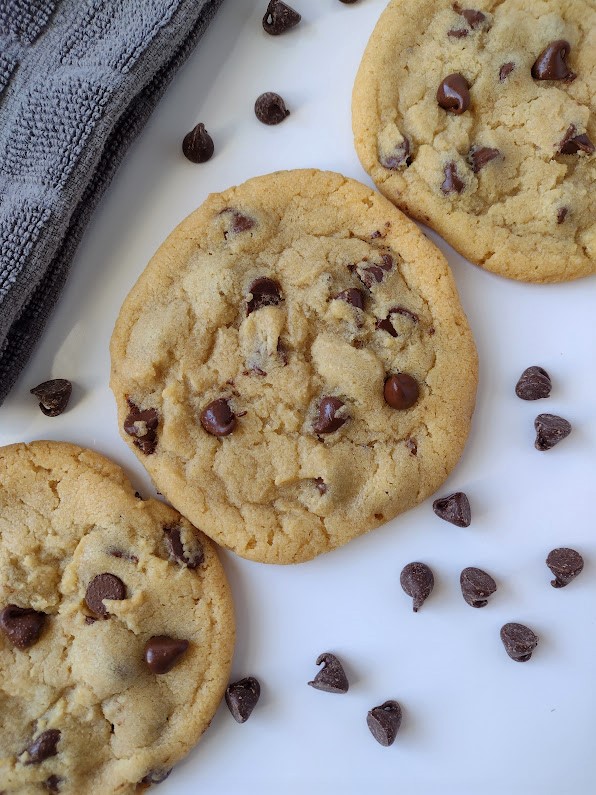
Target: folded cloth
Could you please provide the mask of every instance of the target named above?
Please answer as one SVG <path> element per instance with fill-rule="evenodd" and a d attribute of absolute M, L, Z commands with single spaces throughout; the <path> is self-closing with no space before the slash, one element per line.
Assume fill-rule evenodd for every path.
<path fill-rule="evenodd" d="M 29 358 L 65 282 L 74 253 L 92 213 L 132 141 L 137 136 L 173 76 L 201 36 L 223 0 L 0 0 L 0 405 Z"/>

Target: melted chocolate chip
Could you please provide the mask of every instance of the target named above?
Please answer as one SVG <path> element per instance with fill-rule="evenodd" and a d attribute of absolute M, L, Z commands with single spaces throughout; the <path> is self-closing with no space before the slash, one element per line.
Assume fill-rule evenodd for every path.
<path fill-rule="evenodd" d="M 387 378 L 384 385 L 384 398 L 386 403 L 393 408 L 399 410 L 406 410 L 413 406 L 417 401 L 419 397 L 419 386 L 416 380 L 408 374 L 404 373 L 398 373 Z"/>
<path fill-rule="evenodd" d="M 347 693 L 349 688 L 349 683 L 342 664 L 336 656 L 330 653 L 323 653 L 316 659 L 316 664 L 325 666 L 318 672 L 313 680 L 308 682 L 309 685 L 316 689 L 331 693 Z"/>
<path fill-rule="evenodd" d="M 323 495 L 327 492 L 328 488 L 326 484 L 323 479 L 319 477 L 314 480 L 317 489 L 321 495 Z"/>
<path fill-rule="evenodd" d="M 213 140 L 207 131 L 203 123 L 198 123 L 190 132 L 185 135 L 182 145 L 182 150 L 185 157 L 193 163 L 203 163 L 208 161 L 214 154 L 214 145 Z"/>
<path fill-rule="evenodd" d="M 172 768 L 166 770 L 162 769 L 158 769 L 150 770 L 143 778 L 140 783 L 149 785 L 156 784 L 160 783 L 166 780 L 172 771 Z"/>
<path fill-rule="evenodd" d="M 124 559 L 136 564 L 138 562 L 138 558 L 136 555 L 128 553 L 116 548 L 112 548 L 108 550 L 109 555 L 118 559 Z"/>
<path fill-rule="evenodd" d="M 557 223 L 558 225 L 562 224 L 565 220 L 568 214 L 568 208 L 564 207 L 558 209 L 557 216 Z"/>
<path fill-rule="evenodd" d="M 217 437 L 225 436 L 231 434 L 235 429 L 237 422 L 236 416 L 232 411 L 226 398 L 218 398 L 207 405 L 202 411 L 200 415 L 200 422 L 206 432 Z"/>
<path fill-rule="evenodd" d="M 41 635 L 46 617 L 46 614 L 34 610 L 30 608 L 23 608 L 9 603 L 0 614 L 0 628 L 8 638 L 14 646 L 20 649 L 24 649 L 28 648 L 36 643 Z"/>
<path fill-rule="evenodd" d="M 433 503 L 433 510 L 438 517 L 459 527 L 468 527 L 471 522 L 471 511 L 469 501 L 467 495 L 462 492 L 456 492 L 445 497 L 436 499 Z"/>
<path fill-rule="evenodd" d="M 367 724 L 371 733 L 376 741 L 380 744 L 385 747 L 392 745 L 396 737 L 402 721 L 402 711 L 399 703 L 393 700 L 389 700 L 380 705 L 370 710 L 367 715 Z"/>
<path fill-rule="evenodd" d="M 447 34 L 449 37 L 458 39 L 467 37 L 470 32 L 466 29 L 450 29 Z"/>
<path fill-rule="evenodd" d="M 263 27 L 266 33 L 274 36 L 279 35 L 296 26 L 301 21 L 301 15 L 285 3 L 280 0 L 270 0 L 265 14 L 262 21 Z"/>
<path fill-rule="evenodd" d="M 463 597 L 467 604 L 475 608 L 480 608 L 486 606 L 488 602 L 488 597 L 497 590 L 497 586 L 493 578 L 486 572 L 478 568 L 472 567 L 468 567 L 461 572 L 460 579 L 460 584 Z"/>
<path fill-rule="evenodd" d="M 326 434 L 335 432 L 346 422 L 349 417 L 344 413 L 338 416 L 337 412 L 345 406 L 344 402 L 337 397 L 329 396 L 325 396 L 320 400 L 318 411 L 318 417 L 316 421 L 313 425 L 314 432 L 318 434 Z"/>
<path fill-rule="evenodd" d="M 524 662 L 529 660 L 538 643 L 538 638 L 532 630 L 526 626 L 518 623 L 508 623 L 502 627 L 500 634 L 502 642 L 509 657 L 518 662 Z"/>
<path fill-rule="evenodd" d="M 412 162 L 412 158 L 410 154 L 410 141 L 404 136 L 403 141 L 395 147 L 392 151 L 381 156 L 379 161 L 382 166 L 390 170 L 396 170 L 404 166 L 409 167 Z"/>
<path fill-rule="evenodd" d="M 129 435 L 133 437 L 133 444 L 147 455 L 153 454 L 157 446 L 157 431 L 159 420 L 157 410 L 153 408 L 142 410 L 129 399 L 128 402 L 130 410 L 124 422 L 124 431 Z"/>
<path fill-rule="evenodd" d="M 54 379 L 42 383 L 30 390 L 30 393 L 39 398 L 39 407 L 43 414 L 49 417 L 54 417 L 60 415 L 67 407 L 72 391 L 72 383 L 65 379 Z"/>
<path fill-rule="evenodd" d="M 466 20 L 472 29 L 475 29 L 481 26 L 486 20 L 486 16 L 480 11 L 472 9 L 464 9 L 459 12 Z"/>
<path fill-rule="evenodd" d="M 502 82 L 514 71 L 515 67 L 515 62 L 507 62 L 500 67 L 499 74 L 499 81 Z"/>
<path fill-rule="evenodd" d="M 534 400 L 548 398 L 550 394 L 552 385 L 549 374 L 542 368 L 538 366 L 532 366 L 525 369 L 521 375 L 515 387 L 515 392 L 518 397 L 524 400 Z"/>
<path fill-rule="evenodd" d="M 25 750 L 29 755 L 29 759 L 24 763 L 27 765 L 38 764 L 50 757 L 54 756 L 58 753 L 57 746 L 61 736 L 61 732 L 56 729 L 50 729 L 39 735 Z"/>
<path fill-rule="evenodd" d="M 482 147 L 472 147 L 468 154 L 468 160 L 474 173 L 477 173 L 488 163 L 501 155 L 500 150 L 496 148 Z"/>
<path fill-rule="evenodd" d="M 387 318 L 376 321 L 375 325 L 375 329 L 384 331 L 388 333 L 395 338 L 399 335 L 398 334 L 391 322 L 389 315 Z"/>
<path fill-rule="evenodd" d="M 534 63 L 531 70 L 532 77 L 537 80 L 573 80 L 576 76 L 568 67 L 566 60 L 570 52 L 571 46 L 567 40 L 557 40 L 550 43 L 540 54 Z"/>
<path fill-rule="evenodd" d="M 595 146 L 586 134 L 576 135 L 576 127 L 571 124 L 559 145 L 559 152 L 562 154 L 572 155 L 581 152 L 588 154 L 592 154 L 595 150 Z"/>
<path fill-rule="evenodd" d="M 425 563 L 415 562 L 406 565 L 403 569 L 400 576 L 400 584 L 405 593 L 413 599 L 413 611 L 417 612 L 433 590 L 434 584 L 434 577 L 432 571 Z"/>
<path fill-rule="evenodd" d="M 364 310 L 364 293 L 359 289 L 355 288 L 351 288 L 341 292 L 335 296 L 335 299 L 342 300 L 359 309 Z"/>
<path fill-rule="evenodd" d="M 260 685 L 257 679 L 251 676 L 238 681 L 229 685 L 225 692 L 225 697 L 226 703 L 234 719 L 239 723 L 243 723 L 247 721 L 255 707 L 260 697 Z"/>
<path fill-rule="evenodd" d="M 45 780 L 44 785 L 48 792 L 53 793 L 60 793 L 60 786 L 64 779 L 56 775 L 52 775 L 47 779 Z"/>
<path fill-rule="evenodd" d="M 253 281 L 249 287 L 248 292 L 251 296 L 250 300 L 247 300 L 246 314 L 249 315 L 253 312 L 266 306 L 272 306 L 277 305 L 282 301 L 281 288 L 278 282 L 267 277 L 260 277 Z"/>
<path fill-rule="evenodd" d="M 453 73 L 444 78 L 440 84 L 436 95 L 439 106 L 457 115 L 461 115 L 469 108 L 470 102 L 469 84 L 465 78 L 460 73 Z"/>
<path fill-rule="evenodd" d="M 460 194 L 465 188 L 465 184 L 458 175 L 456 164 L 452 161 L 446 164 L 444 168 L 444 174 L 445 178 L 441 186 L 441 191 L 446 195 L 454 192 Z"/>
<path fill-rule="evenodd" d="M 274 92 L 266 92 L 258 97 L 255 103 L 255 113 L 259 121 L 267 125 L 276 125 L 282 122 L 286 117 L 290 115 L 290 111 L 288 110 L 282 97 Z"/>
<path fill-rule="evenodd" d="M 164 528 L 165 541 L 170 559 L 174 560 L 190 569 L 195 569 L 204 561 L 204 553 L 202 545 L 198 538 L 193 537 L 191 545 L 184 546 L 181 535 L 181 529 L 175 526 Z"/>
<path fill-rule="evenodd" d="M 412 438 L 409 438 L 406 442 L 406 446 L 412 456 L 416 456 L 418 450 L 417 443 L 416 439 Z"/>
<path fill-rule="evenodd" d="M 186 639 L 177 639 L 162 635 L 151 637 L 145 645 L 144 654 L 145 661 L 151 672 L 155 674 L 164 674 L 169 672 L 176 664 L 183 654 L 188 650 L 189 643 Z"/>
<path fill-rule="evenodd" d="M 570 548 L 557 548 L 550 552 L 546 560 L 546 564 L 556 579 L 551 581 L 551 585 L 556 588 L 561 588 L 567 585 L 580 574 L 584 566 L 584 561 L 581 555 L 576 551 Z"/>
<path fill-rule="evenodd" d="M 102 573 L 94 577 L 90 582 L 86 590 L 85 597 L 85 602 L 87 606 L 96 617 L 105 618 L 109 618 L 109 613 L 102 600 L 123 600 L 127 598 L 127 593 L 125 585 L 120 578 L 110 573 Z"/>
<path fill-rule="evenodd" d="M 539 414 L 534 423 L 536 433 L 535 448 L 541 451 L 549 450 L 565 438 L 571 433 L 571 426 L 568 421 L 556 415 L 548 414 Z"/>
<path fill-rule="evenodd" d="M 230 230 L 234 234 L 239 234 L 243 232 L 248 231 L 255 226 L 255 220 L 241 213 L 237 210 L 233 208 L 225 208 L 218 214 L 230 216 L 230 226 L 229 231 L 224 231 L 224 237 L 226 241 Z"/>

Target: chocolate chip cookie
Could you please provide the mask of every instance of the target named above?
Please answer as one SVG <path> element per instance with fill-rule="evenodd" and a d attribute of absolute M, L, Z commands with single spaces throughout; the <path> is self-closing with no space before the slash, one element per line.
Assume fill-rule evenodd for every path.
<path fill-rule="evenodd" d="M 382 15 L 370 39 L 357 76 L 353 96 L 353 127 L 358 157 L 381 191 L 404 211 L 430 226 L 472 262 L 506 277 L 533 282 L 556 282 L 596 273 L 596 121 L 593 110 L 596 93 L 596 7 L 591 0 L 476 0 L 472 3 L 449 0 L 392 0 Z"/>
<path fill-rule="evenodd" d="M 439 251 L 391 203 L 365 186 L 337 174 L 308 170 L 270 174 L 212 196 L 174 231 L 158 251 L 124 303 L 111 341 L 112 378 L 122 434 L 168 500 L 212 539 L 243 556 L 261 561 L 284 563 L 302 561 L 339 546 L 413 506 L 438 488 L 458 460 L 468 433 L 477 383 L 476 351 L 448 266 Z"/>
<path fill-rule="evenodd" d="M 166 777 L 173 765 L 195 744 L 213 716 L 227 684 L 234 639 L 233 611 L 226 579 L 212 543 L 172 509 L 155 500 L 139 500 L 121 468 L 95 453 L 64 443 L 36 442 L 0 448 L 0 687 L 3 693 L 0 714 L 0 788 L 7 795 L 106 793 L 135 793 Z"/>

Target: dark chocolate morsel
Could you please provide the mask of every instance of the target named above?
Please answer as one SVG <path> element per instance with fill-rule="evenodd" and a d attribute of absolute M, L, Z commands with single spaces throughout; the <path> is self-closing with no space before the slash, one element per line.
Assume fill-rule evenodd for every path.
<path fill-rule="evenodd" d="M 441 82 L 437 91 L 437 101 L 440 107 L 452 112 L 457 115 L 463 114 L 469 108 L 470 102 L 469 84 L 465 78 L 459 73 L 453 73 L 444 78 Z"/>
<path fill-rule="evenodd" d="M 549 374 L 542 368 L 538 366 L 530 366 L 523 371 L 515 387 L 515 392 L 518 397 L 524 400 L 535 400 L 549 397 L 551 390 L 551 380 Z"/>
<path fill-rule="evenodd" d="M 336 656 L 330 653 L 323 653 L 316 659 L 316 665 L 323 664 L 323 668 L 318 671 L 314 679 L 308 682 L 309 685 L 316 689 L 331 693 L 347 693 L 349 688 L 349 683 L 342 664 Z"/>
<path fill-rule="evenodd" d="M 152 454 L 155 450 L 157 445 L 157 431 L 159 420 L 157 411 L 153 408 L 142 410 L 129 399 L 128 402 L 130 410 L 124 422 L 124 431 L 129 435 L 133 437 L 133 444 L 139 448 L 142 452 L 148 455 Z"/>
<path fill-rule="evenodd" d="M 144 654 L 145 661 L 151 672 L 155 674 L 164 674 L 169 672 L 176 664 L 183 654 L 187 651 L 189 644 L 188 640 L 182 639 L 177 639 L 163 635 L 151 637 L 145 645 Z"/>
<path fill-rule="evenodd" d="M 462 492 L 455 492 L 445 497 L 436 499 L 433 503 L 433 510 L 438 517 L 459 527 L 468 527 L 471 522 L 471 511 L 469 501 L 467 495 Z"/>
<path fill-rule="evenodd" d="M 496 583 L 490 575 L 481 569 L 474 567 L 468 567 L 461 572 L 460 579 L 460 584 L 463 597 L 466 602 L 472 607 L 479 608 L 486 606 L 488 602 L 488 597 L 494 593 L 497 589 Z"/>
<path fill-rule="evenodd" d="M 143 778 L 140 783 L 149 785 L 156 784 L 160 783 L 166 780 L 172 771 L 172 768 L 166 770 L 162 769 L 158 769 L 150 770 Z"/>
<path fill-rule="evenodd" d="M 335 296 L 335 299 L 342 300 L 359 309 L 364 309 L 364 294 L 359 288 L 351 288 L 341 292 Z"/>
<path fill-rule="evenodd" d="M 482 25 L 486 19 L 486 16 L 480 11 L 472 9 L 465 9 L 458 11 L 466 20 L 472 29 L 476 29 Z"/>
<path fill-rule="evenodd" d="M 417 443 L 416 439 L 412 438 L 409 438 L 406 442 L 406 446 L 408 449 L 411 455 L 416 456 L 418 450 Z"/>
<path fill-rule="evenodd" d="M 401 724 L 402 716 L 402 711 L 399 703 L 393 700 L 389 700 L 380 705 L 370 710 L 367 715 L 367 724 L 371 733 L 377 742 L 383 746 L 387 747 L 393 744 Z"/>
<path fill-rule="evenodd" d="M 501 629 L 500 634 L 502 642 L 509 657 L 518 662 L 524 662 L 529 660 L 538 643 L 538 638 L 532 630 L 526 626 L 518 623 L 507 623 Z"/>
<path fill-rule="evenodd" d="M 468 159 L 474 173 L 477 173 L 488 163 L 501 155 L 500 150 L 496 148 L 484 147 L 472 147 L 468 154 Z"/>
<path fill-rule="evenodd" d="M 126 586 L 120 578 L 113 574 L 109 573 L 103 573 L 96 576 L 92 579 L 87 587 L 85 595 L 85 602 L 87 606 L 96 617 L 104 618 L 108 618 L 109 614 L 103 600 L 123 600 L 127 598 Z"/>
<path fill-rule="evenodd" d="M 515 67 L 515 62 L 507 62 L 500 67 L 499 74 L 499 79 L 501 83 L 514 71 Z"/>
<path fill-rule="evenodd" d="M 459 176 L 457 172 L 457 167 L 454 161 L 450 161 L 444 165 L 444 180 L 441 186 L 441 191 L 446 195 L 454 192 L 459 194 L 462 193 L 465 188 L 465 183 Z"/>
<path fill-rule="evenodd" d="M 48 792 L 55 794 L 60 792 L 60 786 L 63 780 L 62 778 L 56 775 L 51 775 L 44 781 L 44 785 Z"/>
<path fill-rule="evenodd" d="M 469 35 L 469 31 L 466 29 L 450 29 L 447 34 L 449 37 L 458 39 L 467 37 Z"/>
<path fill-rule="evenodd" d="M 558 209 L 557 216 L 557 223 L 558 225 L 562 224 L 565 220 L 568 214 L 568 208 L 564 207 Z"/>
<path fill-rule="evenodd" d="M 296 11 L 285 3 L 280 0 L 270 0 L 262 22 L 263 27 L 266 33 L 274 36 L 279 35 L 296 26 L 301 21 L 301 15 Z"/>
<path fill-rule="evenodd" d="M 218 398 L 207 405 L 202 411 L 200 415 L 200 422 L 206 432 L 217 437 L 225 436 L 231 434 L 235 429 L 237 422 L 236 417 L 225 398 Z"/>
<path fill-rule="evenodd" d="M 537 80 L 571 80 L 575 78 L 574 74 L 569 68 L 566 62 L 571 46 L 567 40 L 557 40 L 550 43 L 540 54 L 534 63 L 531 70 L 532 77 Z"/>
<path fill-rule="evenodd" d="M 230 217 L 230 223 L 229 230 L 224 232 L 224 237 L 226 240 L 230 231 L 234 234 L 238 234 L 252 229 L 255 225 L 255 219 L 245 215 L 234 208 L 228 207 L 220 211 L 219 215 L 225 215 Z"/>
<path fill-rule="evenodd" d="M 595 146 L 586 134 L 582 134 L 576 135 L 576 126 L 570 125 L 564 137 L 560 143 L 559 148 L 559 153 L 570 155 L 579 153 L 580 151 L 591 155 L 595 150 Z"/>
<path fill-rule="evenodd" d="M 348 415 L 344 413 L 338 416 L 337 412 L 345 406 L 344 402 L 337 397 L 329 396 L 325 396 L 320 400 L 318 411 L 318 417 L 316 421 L 313 425 L 314 432 L 318 434 L 328 434 L 336 431 L 348 420 Z"/>
<path fill-rule="evenodd" d="M 381 156 L 379 161 L 382 166 L 390 170 L 396 170 L 404 166 L 409 166 L 412 162 L 412 158 L 410 154 L 410 144 L 409 139 L 404 136 L 403 141 L 392 150 L 392 151 Z"/>
<path fill-rule="evenodd" d="M 319 478 L 314 479 L 315 484 L 317 489 L 321 495 L 323 495 L 327 492 L 328 488 L 326 484 L 323 479 L 319 477 Z"/>
<path fill-rule="evenodd" d="M 10 603 L 4 608 L 0 614 L 0 628 L 8 638 L 14 646 L 20 649 L 24 649 L 28 648 L 36 643 L 41 635 L 46 617 L 46 614 L 34 610 L 30 608 L 23 608 Z"/>
<path fill-rule="evenodd" d="M 387 378 L 384 385 L 384 398 L 386 403 L 393 408 L 399 410 L 406 410 L 413 406 L 417 401 L 419 397 L 419 386 L 416 380 L 408 374 L 404 373 L 398 373 Z"/>
<path fill-rule="evenodd" d="M 278 282 L 267 277 L 260 277 L 253 281 L 247 290 L 251 297 L 247 302 L 246 314 L 249 315 L 253 312 L 266 306 L 278 305 L 282 301 L 281 288 Z"/>
<path fill-rule="evenodd" d="M 536 417 L 534 424 L 536 432 L 535 448 L 541 451 L 549 450 L 565 438 L 571 433 L 571 426 L 569 422 L 559 416 L 550 414 L 541 414 Z"/>
<path fill-rule="evenodd" d="M 164 532 L 166 545 L 170 558 L 180 563 L 190 569 L 195 569 L 204 561 L 204 553 L 202 545 L 199 539 L 193 534 L 190 545 L 184 546 L 181 534 L 181 528 L 175 526 L 164 528 Z"/>
<path fill-rule="evenodd" d="M 208 161 L 212 156 L 214 152 L 214 144 L 212 138 L 206 130 L 204 123 L 199 123 L 189 132 L 185 135 L 182 145 L 182 150 L 185 157 L 190 161 L 194 163 L 203 163 Z"/>
<path fill-rule="evenodd" d="M 30 393 L 36 396 L 39 400 L 39 407 L 44 415 L 51 417 L 59 416 L 67 407 L 72 391 L 72 384 L 69 380 L 63 379 L 54 379 L 41 383 L 30 390 Z"/>
<path fill-rule="evenodd" d="M 398 333 L 391 322 L 389 315 L 387 318 L 383 319 L 377 320 L 375 324 L 375 329 L 384 331 L 388 333 L 395 338 L 398 336 Z"/>
<path fill-rule="evenodd" d="M 580 574 L 584 566 L 584 561 L 581 555 L 576 551 L 570 548 L 558 548 L 551 551 L 547 557 L 546 564 L 551 571 L 555 578 L 551 583 L 552 587 L 559 588 L 564 587 Z"/>
<path fill-rule="evenodd" d="M 229 685 L 225 692 L 225 697 L 226 703 L 234 719 L 239 723 L 243 723 L 247 721 L 255 707 L 260 697 L 260 685 L 258 681 L 255 677 L 250 676 Z"/>
<path fill-rule="evenodd" d="M 413 562 L 405 566 L 400 575 L 400 584 L 405 593 L 413 599 L 413 611 L 417 612 L 432 591 L 434 586 L 434 577 L 432 571 L 426 564 L 418 562 Z"/>
<path fill-rule="evenodd" d="M 344 4 L 353 4 L 359 1 L 357 0 L 339 0 Z"/>
<path fill-rule="evenodd" d="M 276 93 L 272 92 L 266 92 L 259 96 L 255 103 L 255 113 L 258 120 L 267 125 L 277 125 L 290 115 L 290 111 L 288 110 L 282 97 Z"/>
<path fill-rule="evenodd" d="M 51 729 L 45 731 L 36 738 L 25 750 L 29 755 L 29 759 L 24 763 L 27 765 L 42 763 L 47 758 L 54 756 L 58 753 L 57 746 L 61 736 L 60 730 L 55 729 Z"/>

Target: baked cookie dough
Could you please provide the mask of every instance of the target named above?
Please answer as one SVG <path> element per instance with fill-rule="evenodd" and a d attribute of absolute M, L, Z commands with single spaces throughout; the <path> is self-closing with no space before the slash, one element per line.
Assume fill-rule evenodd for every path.
<path fill-rule="evenodd" d="M 110 793 L 128 795 L 164 779 L 174 764 L 195 744 L 215 713 L 227 684 L 234 639 L 234 621 L 230 592 L 213 544 L 171 508 L 155 500 L 140 500 L 120 468 L 94 452 L 63 443 L 36 442 L 0 448 L 0 688 L 3 696 L 0 714 L 0 790 L 7 795 Z"/>
<path fill-rule="evenodd" d="M 381 16 L 366 48 L 353 91 L 353 125 L 356 147 L 361 163 L 382 192 L 408 214 L 429 225 L 472 262 L 506 277 L 533 282 L 554 282 L 572 279 L 596 272 L 596 121 L 593 110 L 596 93 L 596 6 L 592 0 L 477 0 L 457 3 L 452 0 L 392 0 Z"/>
<path fill-rule="evenodd" d="M 438 488 L 458 460 L 466 440 L 475 399 L 478 366 L 474 344 L 446 260 L 413 223 L 373 190 L 338 174 L 306 170 L 265 175 L 211 197 L 171 234 L 153 258 L 122 306 L 112 339 L 112 378 L 122 434 L 167 499 L 214 540 L 243 556 L 265 562 L 289 563 L 305 560 L 343 544 L 413 506 Z"/>

